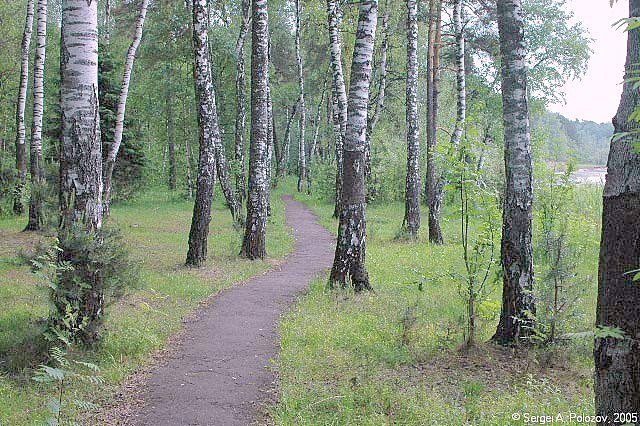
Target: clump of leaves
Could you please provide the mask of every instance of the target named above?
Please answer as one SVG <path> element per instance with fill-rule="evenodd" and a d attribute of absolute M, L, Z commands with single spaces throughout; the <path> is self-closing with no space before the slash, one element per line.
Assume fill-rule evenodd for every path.
<path fill-rule="evenodd" d="M 99 374 L 99 367 L 92 363 L 72 359 L 67 352 L 58 347 L 53 347 L 50 351 L 51 365 L 41 364 L 32 380 L 45 384 L 53 391 L 47 403 L 50 415 L 47 421 L 48 426 L 56 426 L 65 424 L 72 425 L 80 425 L 73 421 L 70 411 L 74 410 L 86 412 L 98 408 L 94 403 L 72 397 L 69 393 L 74 387 L 84 383 L 95 386 L 101 385 L 105 382 Z"/>

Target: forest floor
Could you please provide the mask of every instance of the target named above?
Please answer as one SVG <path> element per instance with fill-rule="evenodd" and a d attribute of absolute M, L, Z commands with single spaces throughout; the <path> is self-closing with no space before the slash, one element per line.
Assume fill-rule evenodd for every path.
<path fill-rule="evenodd" d="M 456 206 L 449 203 L 442 218 L 446 244 L 436 247 L 426 240 L 426 218 L 418 242 L 407 242 L 396 238 L 402 221 L 403 203 L 373 204 L 367 208 L 367 267 L 375 293 L 328 292 L 325 279 L 314 282 L 310 291 L 281 322 L 282 346 L 277 367 L 280 380 L 281 396 L 270 412 L 277 425 L 376 425 L 387 424 L 410 425 L 524 425 L 525 417 L 534 422 L 533 416 L 560 414 L 567 424 L 577 424 L 570 420 L 571 413 L 593 415 L 592 360 L 592 339 L 587 337 L 553 345 L 518 350 L 497 346 L 489 342 L 499 317 L 501 284 L 496 273 L 489 297 L 479 305 L 477 347 L 465 349 L 465 305 L 460 294 L 460 273 L 464 271 Z M 601 191 L 598 187 L 577 187 L 575 203 L 567 213 L 573 220 L 567 236 L 573 246 L 581 251 L 576 269 L 578 296 L 562 322 L 563 332 L 589 331 L 594 323 Z M 295 198 L 306 203 L 319 215 L 324 226 L 335 233 L 337 222 L 331 216 L 333 206 L 318 197 L 296 194 Z M 541 308 L 544 302 L 545 273 L 540 266 L 537 278 Z"/>
<path fill-rule="evenodd" d="M 176 193 L 155 189 L 139 195 L 134 199 L 114 206 L 111 221 L 120 228 L 133 257 L 140 270 L 140 286 L 119 302 L 108 308 L 102 344 L 93 351 L 73 353 L 73 359 L 97 363 L 104 383 L 97 386 L 75 381 L 65 384 L 63 391 L 63 424 L 82 419 L 82 424 L 111 424 L 100 413 L 89 416 L 85 409 L 77 407 L 73 400 L 97 403 L 106 414 L 126 390 L 122 387 L 124 382 L 155 360 L 161 361 L 170 338 L 180 331 L 193 312 L 221 291 L 275 267 L 292 251 L 294 242 L 291 231 L 284 222 L 284 205 L 280 192 L 274 193 L 272 200 L 273 215 L 269 218 L 267 248 L 270 258 L 265 261 L 249 261 L 238 258 L 242 236 L 241 232 L 233 227 L 230 215 L 219 192 L 213 205 L 209 244 L 209 259 L 202 269 L 190 269 L 183 267 L 193 203 Z M 25 218 L 0 217 L 0 426 L 43 425 L 52 416 L 48 408 L 49 400 L 59 397 L 57 388 L 32 381 L 35 370 L 46 358 L 42 336 L 42 326 L 48 310 L 47 288 L 30 270 L 28 258 L 39 241 L 48 244 L 53 240 L 51 235 L 20 232 L 25 226 Z"/>

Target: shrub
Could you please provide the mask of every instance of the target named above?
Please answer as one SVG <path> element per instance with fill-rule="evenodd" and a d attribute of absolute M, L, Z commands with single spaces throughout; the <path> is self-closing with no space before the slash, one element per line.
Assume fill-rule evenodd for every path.
<path fill-rule="evenodd" d="M 49 297 L 53 308 L 48 322 L 47 333 L 51 338 L 61 340 L 68 344 L 75 342 L 91 344 L 99 339 L 99 332 L 104 320 L 106 306 L 122 297 L 127 290 L 135 286 L 138 281 L 137 269 L 132 264 L 119 231 L 108 227 L 97 231 L 87 231 L 78 227 L 60 233 L 59 239 L 45 254 L 38 257 L 33 263 L 40 276 L 44 278 L 49 290 Z"/>

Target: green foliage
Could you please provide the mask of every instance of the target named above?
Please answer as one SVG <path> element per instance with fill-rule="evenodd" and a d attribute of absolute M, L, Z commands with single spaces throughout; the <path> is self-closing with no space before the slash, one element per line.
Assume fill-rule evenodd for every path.
<path fill-rule="evenodd" d="M 579 276 L 577 272 L 579 261 L 583 254 L 579 246 L 571 242 L 569 222 L 577 219 L 571 213 L 575 190 L 575 186 L 571 181 L 573 167 L 570 163 L 568 168 L 565 172 L 558 174 L 552 169 L 546 169 L 538 180 L 536 195 L 536 216 L 538 223 L 536 235 L 536 262 L 537 274 L 536 289 L 537 305 L 535 339 L 543 343 L 554 343 L 565 333 L 573 332 L 576 324 L 582 323 L 581 313 L 578 308 L 586 290 L 587 284 L 593 278 Z"/>
<path fill-rule="evenodd" d="M 32 378 L 37 382 L 45 384 L 50 390 L 51 396 L 47 403 L 50 416 L 47 420 L 47 425 L 53 426 L 72 425 L 80 425 L 80 423 L 73 421 L 71 416 L 68 412 L 71 408 L 76 412 L 85 413 L 94 410 L 98 407 L 89 401 L 78 399 L 68 395 L 70 390 L 79 382 L 88 384 L 94 387 L 102 385 L 105 381 L 98 374 L 100 370 L 98 366 L 92 363 L 78 360 L 69 357 L 69 353 L 58 347 L 53 347 L 50 351 L 50 357 L 52 366 L 44 364 L 40 366 Z"/>
<path fill-rule="evenodd" d="M 104 320 L 104 310 L 107 305 L 120 298 L 137 284 L 137 271 L 129 257 L 120 233 L 112 228 L 104 228 L 98 231 L 88 232 L 78 226 L 70 230 L 61 231 L 61 239 L 33 261 L 33 265 L 49 289 L 49 297 L 53 307 L 49 318 L 48 333 L 51 339 L 63 341 L 68 344 L 79 342 L 92 345 L 97 339 Z"/>

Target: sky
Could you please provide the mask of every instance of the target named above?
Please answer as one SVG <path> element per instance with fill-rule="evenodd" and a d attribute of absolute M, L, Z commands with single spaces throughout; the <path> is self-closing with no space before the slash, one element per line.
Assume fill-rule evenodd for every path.
<path fill-rule="evenodd" d="M 564 87 L 565 97 L 565 103 L 550 105 L 551 110 L 562 114 L 571 119 L 589 120 L 599 122 L 610 122 L 616 111 L 620 100 L 626 53 L 626 34 L 623 30 L 612 27 L 615 22 L 628 15 L 628 0 L 620 0 L 611 8 L 608 0 L 567 0 L 567 7 L 574 12 L 574 19 L 582 22 L 593 41 L 590 45 L 592 52 L 587 72 L 581 79 L 567 82 Z"/>

